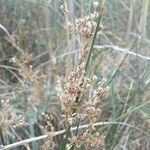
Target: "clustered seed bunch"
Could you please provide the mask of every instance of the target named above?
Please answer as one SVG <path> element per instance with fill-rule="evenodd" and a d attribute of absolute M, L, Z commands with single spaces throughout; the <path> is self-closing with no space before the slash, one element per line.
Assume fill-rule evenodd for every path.
<path fill-rule="evenodd" d="M 108 85 L 107 87 L 102 87 L 104 83 L 105 82 L 101 82 L 100 84 L 99 82 L 99 87 L 95 90 L 94 90 L 92 95 L 90 99 L 87 101 L 86 101 L 83 103 L 81 109 L 80 107 L 78 113 L 82 115 L 79 115 L 83 117 L 81 118 L 83 118 L 87 117 L 90 123 L 95 122 L 96 122 L 101 115 L 102 111 L 101 108 L 103 100 L 106 98 L 106 95 L 109 89 Z M 90 86 L 92 86 L 91 84 Z"/>
<path fill-rule="evenodd" d="M 97 129 L 89 125 L 89 127 L 85 129 L 83 133 L 82 132 L 78 135 L 77 136 L 73 136 L 70 140 L 70 148 L 72 145 L 76 145 L 77 148 L 81 148 L 79 147 L 83 144 L 85 145 L 85 149 L 87 150 L 89 149 L 93 149 L 93 148 L 95 149 L 103 146 L 104 145 L 104 141 L 105 137 L 101 135 L 100 134 L 98 131 L 95 130 Z"/>
<path fill-rule="evenodd" d="M 45 129 L 43 130 L 47 132 L 49 131 L 53 131 L 54 130 L 53 127 L 52 123 L 53 117 L 52 115 L 47 113 L 43 112 L 41 116 L 41 119 L 45 121 L 44 123 L 46 124 L 41 127 Z"/>
<path fill-rule="evenodd" d="M 51 122 L 52 122 L 53 116 L 45 113 L 43 112 L 41 117 L 43 117 L 41 118 L 47 120 L 46 124 L 47 123 L 45 126 L 41 126 L 41 128 L 43 132 L 43 134 L 46 134 L 47 136 L 46 140 L 45 140 L 43 145 L 41 147 L 42 150 L 54 150 L 55 145 L 53 137 L 54 129 L 54 128 Z"/>
<path fill-rule="evenodd" d="M 61 91 L 59 96 L 60 98 L 61 107 L 64 113 L 68 118 L 71 121 L 73 117 L 71 116 L 78 116 L 83 118 L 88 117 L 90 121 L 91 120 L 95 120 L 96 117 L 101 114 L 101 110 L 99 107 L 99 106 L 104 98 L 105 99 L 107 93 L 109 89 L 109 87 L 102 87 L 104 83 L 106 80 L 105 79 L 101 82 L 98 83 L 98 88 L 91 93 L 93 93 L 91 98 L 88 100 L 84 100 L 86 95 L 85 95 L 88 90 L 89 87 L 92 87 L 93 84 L 96 79 L 95 75 L 92 79 L 86 76 L 86 73 L 84 69 L 84 64 L 78 66 L 72 71 L 67 79 L 63 89 Z"/>
<path fill-rule="evenodd" d="M 69 22 L 68 26 L 70 31 L 72 32 L 76 32 L 81 34 L 83 37 L 90 38 L 92 34 L 94 29 L 95 29 L 96 25 L 96 22 L 94 21 L 95 19 L 98 15 L 98 13 L 96 12 L 92 14 L 84 17 L 82 18 L 77 19 L 73 22 Z"/>
<path fill-rule="evenodd" d="M 53 134 L 52 136 L 51 132 L 46 132 L 47 136 L 46 140 L 45 140 L 43 145 L 41 146 L 41 150 L 54 150 L 56 146 L 53 139 Z"/>
<path fill-rule="evenodd" d="M 16 58 L 18 57 L 13 57 L 11 61 L 19 67 L 19 73 L 23 78 L 28 80 L 32 80 L 33 76 L 34 72 L 33 74 L 32 65 L 31 67 L 30 63 L 32 59 L 32 55 L 27 53 L 22 53 L 20 59 Z"/>
<path fill-rule="evenodd" d="M 32 62 L 32 54 L 27 53 L 23 53 L 20 58 L 21 59 L 17 59 L 15 56 L 12 60 L 12 62 L 16 64 L 17 65 L 19 69 L 19 73 L 26 81 L 26 83 L 30 83 L 29 86 L 31 85 L 31 97 L 28 99 L 36 100 L 36 102 L 40 102 L 44 97 L 44 89 L 43 85 L 44 86 L 43 82 L 45 78 L 46 77 L 42 74 L 41 74 L 39 70 L 33 70 L 32 65 L 29 63 Z"/>
<path fill-rule="evenodd" d="M 69 117 L 73 114 L 73 110 L 77 108 L 78 106 L 78 102 L 76 101 L 80 101 L 80 97 L 85 91 L 89 86 L 91 81 L 90 80 L 89 78 L 85 76 L 84 65 L 79 65 L 81 66 L 76 67 L 71 73 L 69 77 L 67 79 L 63 89 L 61 94 L 60 92 L 60 97 L 61 107 L 65 114 Z"/>
<path fill-rule="evenodd" d="M 80 143 L 79 146 L 82 142 L 84 143 L 88 142 L 87 143 L 92 146 L 97 144 L 102 145 L 103 145 L 104 137 L 100 138 L 101 137 L 98 133 L 93 126 L 94 123 L 100 119 L 101 113 L 102 111 L 101 106 L 103 101 L 106 97 L 106 95 L 109 89 L 109 87 L 103 87 L 105 82 L 106 82 L 106 79 L 104 79 L 100 82 L 97 81 L 97 77 L 95 76 L 92 78 L 87 77 L 86 74 L 85 69 L 84 71 L 85 64 L 82 64 L 78 66 L 72 71 L 67 79 L 65 84 L 63 88 L 59 92 L 60 102 L 63 113 L 65 124 L 65 126 L 72 126 L 72 125 L 77 123 L 80 118 L 81 123 L 83 121 L 89 122 L 90 126 L 83 132 L 79 133 L 79 135 L 73 136 L 70 138 L 70 142 L 69 146 L 71 146 L 76 143 Z M 90 89 L 92 88 L 94 83 L 97 83 L 98 87 L 92 91 L 90 98 L 89 98 L 88 94 Z"/>
<path fill-rule="evenodd" d="M 0 108 L 1 106 L 0 115 L 0 133 L 5 132 L 7 128 L 11 126 L 16 127 L 22 125 L 26 125 L 26 122 L 24 117 L 20 115 L 17 115 L 14 113 L 13 112 L 12 106 L 9 104 L 9 100 L 1 100 L 1 104 Z"/>

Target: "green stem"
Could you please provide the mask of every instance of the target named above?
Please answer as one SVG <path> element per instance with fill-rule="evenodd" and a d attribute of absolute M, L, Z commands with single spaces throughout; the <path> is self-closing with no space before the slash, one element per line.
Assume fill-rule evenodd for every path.
<path fill-rule="evenodd" d="M 66 150 L 66 146 L 70 133 L 71 125 L 69 125 L 69 126 L 66 130 L 65 136 L 67 136 L 63 138 L 59 149 L 62 150 Z"/>
<path fill-rule="evenodd" d="M 103 8 L 105 0 L 103 0 L 100 8 L 98 20 L 96 28 L 94 34 L 90 50 L 87 60 L 85 67 L 86 72 L 90 61 L 90 60 L 94 45 L 96 39 L 97 33 L 99 29 L 99 27 L 102 17 Z M 66 136 L 64 140 L 63 138 L 63 140 L 60 147 L 62 149 L 60 150 L 65 150 L 66 148 L 67 141 L 70 134 L 70 130 L 71 126 L 70 125 L 66 131 Z M 76 101 L 77 100 L 78 103 L 79 97 L 77 97 Z M 79 122 L 80 122 L 79 120 L 77 127 L 78 128 L 79 126 Z M 74 145 L 71 149 L 73 150 L 74 149 Z M 77 131 L 78 134 L 78 129 Z"/>
<path fill-rule="evenodd" d="M 99 28 L 100 23 L 101 23 L 103 11 L 104 4 L 105 0 L 103 0 L 101 6 L 100 5 L 99 15 L 96 28 L 94 34 L 92 42 L 89 53 L 86 64 L 85 65 L 85 70 L 86 72 L 90 61 L 90 60 L 94 45 L 96 38 Z"/>

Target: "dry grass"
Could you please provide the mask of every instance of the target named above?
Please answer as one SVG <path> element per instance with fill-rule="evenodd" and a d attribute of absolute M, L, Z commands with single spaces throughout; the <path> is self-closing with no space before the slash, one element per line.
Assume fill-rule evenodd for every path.
<path fill-rule="evenodd" d="M 39 149 L 44 150 L 73 150 L 78 149 L 93 150 L 127 150 L 149 150 L 150 144 L 150 96 L 149 92 L 150 88 L 150 69 L 149 36 L 150 30 L 148 26 L 149 20 L 149 0 L 142 1 L 138 0 L 124 0 L 97 1 L 85 0 L 81 1 L 75 0 L 52 0 L 48 1 L 44 0 L 35 0 L 31 1 L 23 0 L 0 0 L 0 15 L 1 19 L 0 24 L 0 149 L 5 150 L 11 149 L 22 150 L 35 150 Z"/>

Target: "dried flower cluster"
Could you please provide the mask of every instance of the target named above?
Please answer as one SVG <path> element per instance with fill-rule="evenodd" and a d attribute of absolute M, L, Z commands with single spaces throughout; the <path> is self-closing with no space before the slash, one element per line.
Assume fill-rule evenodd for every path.
<path fill-rule="evenodd" d="M 45 123 L 46 124 L 41 127 L 45 127 L 43 128 L 47 131 L 45 132 L 53 131 L 54 130 L 53 127 L 52 123 L 51 123 L 53 119 L 53 116 L 50 114 L 43 112 L 41 118 Z"/>
<path fill-rule="evenodd" d="M 97 109 L 97 105 L 105 98 L 107 92 L 109 89 L 109 87 L 107 87 L 103 88 L 104 81 L 100 82 L 102 83 L 98 83 L 99 85 L 99 86 L 93 93 L 92 97 L 87 101 L 87 100 L 83 102 L 82 100 L 84 95 L 87 91 L 88 87 L 92 86 L 93 82 L 96 80 L 94 76 L 92 79 L 91 79 L 87 77 L 86 76 L 84 68 L 84 64 L 77 66 L 71 73 L 66 82 L 63 89 L 60 90 L 60 86 L 59 88 L 61 107 L 64 112 L 68 117 L 72 117 L 72 114 L 73 116 L 75 112 L 74 110 L 79 113 L 88 115 L 91 119 L 95 116 L 96 118 L 98 113 L 99 115 L 101 111 L 98 107 Z M 79 105 L 80 103 L 80 107 Z M 95 107 L 96 109 L 95 111 Z"/>
<path fill-rule="evenodd" d="M 83 144 L 85 145 L 85 149 L 87 150 L 94 149 L 92 148 L 97 149 L 98 149 L 104 145 L 104 141 L 105 137 L 99 134 L 98 130 L 97 132 L 96 129 L 93 127 L 90 126 L 87 128 L 77 136 L 75 136 L 71 139 L 71 143 L 70 146 L 75 145 L 76 145 L 77 148 L 81 148 L 79 147 Z"/>
<path fill-rule="evenodd" d="M 47 124 L 45 125 L 47 126 L 42 126 L 42 128 L 43 134 L 47 134 L 47 136 L 46 140 L 45 140 L 43 145 L 41 147 L 42 150 L 54 150 L 55 146 L 54 139 L 53 138 L 54 128 L 51 122 L 52 122 L 53 117 L 52 116 L 52 115 L 47 114 L 43 112 L 42 115 L 42 119 L 45 119 Z"/>
<path fill-rule="evenodd" d="M 55 144 L 53 138 L 53 134 L 52 136 L 51 132 L 46 132 L 47 136 L 47 137 L 43 145 L 41 146 L 41 150 L 54 150 L 55 148 Z"/>
<path fill-rule="evenodd" d="M 73 22 L 69 22 L 68 26 L 70 31 L 72 32 L 76 32 L 81 34 L 83 37 L 90 38 L 92 34 L 94 29 L 95 29 L 96 25 L 96 22 L 94 21 L 95 19 L 98 15 L 98 13 L 96 12 L 92 14 L 84 17 L 82 18 L 77 19 Z"/>
<path fill-rule="evenodd" d="M 83 70 L 84 65 L 80 65 L 72 71 L 65 84 L 63 89 L 61 89 L 60 95 L 61 107 L 67 117 L 71 117 L 74 112 L 74 109 L 77 109 L 79 101 L 81 101 L 80 98 L 80 97 L 85 91 L 89 86 L 90 84 L 90 79 L 86 77 L 85 78 L 85 73 L 84 68 Z"/>
<path fill-rule="evenodd" d="M 32 80 L 33 77 L 32 77 L 34 73 L 33 74 L 32 65 L 31 67 L 30 63 L 32 59 L 32 55 L 25 52 L 26 53 L 22 53 L 20 59 L 19 59 L 15 57 L 12 58 L 11 62 L 12 62 L 18 66 L 19 68 L 19 73 L 23 78 L 28 80 Z"/>
<path fill-rule="evenodd" d="M 60 9 L 64 14 L 66 18 L 67 12 L 68 14 L 67 4 L 65 0 L 64 1 L 63 3 L 60 7 Z"/>
<path fill-rule="evenodd" d="M 0 108 L 1 106 L 0 115 L 0 133 L 1 133 L 5 132 L 8 127 L 12 126 L 14 127 L 22 125 L 26 125 L 26 122 L 24 117 L 20 115 L 16 115 L 15 112 L 14 114 L 11 106 L 9 103 L 9 100 L 3 101 L 2 99 L 0 102 L 1 103 Z"/>
<path fill-rule="evenodd" d="M 12 62 L 16 64 L 19 68 L 19 74 L 25 79 L 28 84 L 31 84 L 31 97 L 28 99 L 36 100 L 36 102 L 40 102 L 40 100 L 43 100 L 44 96 L 43 94 L 44 92 L 43 82 L 45 78 L 46 77 L 42 74 L 41 74 L 39 70 L 33 70 L 32 65 L 29 64 L 31 63 L 33 58 L 32 59 L 32 54 L 24 53 L 23 53 L 20 58 L 20 59 L 15 58 L 17 57 L 13 57 Z"/>
<path fill-rule="evenodd" d="M 102 87 L 104 83 L 105 82 L 102 82 L 106 80 L 104 78 L 103 81 L 100 83 L 99 84 L 98 90 L 97 88 L 94 92 L 93 90 L 93 94 L 92 97 L 88 100 L 90 101 L 85 101 L 83 105 L 79 110 L 80 114 L 82 114 L 82 116 L 85 115 L 83 116 L 88 117 L 88 119 L 90 122 L 91 123 L 97 121 L 100 116 L 102 112 L 101 108 L 103 100 L 104 100 L 109 89 L 109 87 Z"/>
<path fill-rule="evenodd" d="M 62 110 L 63 110 L 65 123 L 66 126 L 71 126 L 76 123 L 79 121 L 77 120 L 83 121 L 87 120 L 90 124 L 89 128 L 86 129 L 85 132 L 82 132 L 78 135 L 74 137 L 74 135 L 70 140 L 72 141 L 69 143 L 80 143 L 79 146 L 84 140 L 84 144 L 86 141 L 89 145 L 96 144 L 103 145 L 104 138 L 100 138 L 100 137 L 93 126 L 92 126 L 95 122 L 99 120 L 101 115 L 102 110 L 101 107 L 103 100 L 104 100 L 109 89 L 109 87 L 103 87 L 103 83 L 104 84 L 106 80 L 105 79 L 98 83 L 98 88 L 92 91 L 92 96 L 88 99 L 87 100 L 89 90 L 97 80 L 98 79 L 94 76 L 92 79 L 87 77 L 84 68 L 84 64 L 77 66 L 71 73 L 67 79 L 66 83 L 64 86 L 59 92 L 60 101 Z M 71 145 L 73 144 L 69 144 L 69 146 Z"/>

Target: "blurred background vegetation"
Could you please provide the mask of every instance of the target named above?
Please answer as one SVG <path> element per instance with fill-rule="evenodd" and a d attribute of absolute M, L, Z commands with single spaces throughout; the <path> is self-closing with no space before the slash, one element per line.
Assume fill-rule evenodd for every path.
<path fill-rule="evenodd" d="M 22 127 L 15 130 L 10 129 L 5 135 L 1 135 L 0 145 L 6 145 L 22 139 L 36 136 L 41 134 L 36 126 L 38 122 L 42 112 L 48 112 L 52 110 L 56 119 L 55 122 L 61 120 L 61 112 L 55 106 L 55 100 L 57 96 L 55 89 L 58 76 L 66 78 L 68 74 L 68 53 L 66 33 L 65 18 L 61 7 L 63 0 L 0 0 L 0 99 L 5 100 L 9 99 L 15 113 L 19 113 L 25 115 L 28 119 L 29 127 Z M 104 8 L 104 12 L 102 18 L 102 23 L 104 30 L 99 32 L 94 46 L 94 50 L 92 56 L 92 63 L 90 63 L 88 72 L 97 75 L 99 81 L 105 76 L 108 80 L 112 79 L 110 83 L 110 89 L 107 100 L 104 102 L 105 108 L 105 113 L 103 121 L 112 121 L 117 119 L 120 121 L 131 124 L 141 130 L 139 131 L 118 125 L 107 126 L 101 130 L 106 133 L 105 145 L 105 149 L 109 149 L 124 150 L 128 149 L 135 150 L 149 150 L 150 148 L 150 119 L 150 32 L 150 0 L 106 0 Z M 33 59 L 29 63 L 36 71 L 38 70 L 47 76 L 43 86 L 44 92 L 44 100 L 42 104 L 37 107 L 39 108 L 35 111 L 25 106 L 28 95 L 27 92 L 32 85 L 26 83 L 19 74 L 17 66 L 12 63 L 12 58 L 16 57 L 19 59 L 21 54 L 20 50 L 32 54 Z M 98 1 L 92 0 L 68 0 L 69 20 L 70 22 L 94 12 Z M 70 38 L 73 66 L 77 66 L 79 62 L 77 56 L 80 43 L 80 39 L 78 35 L 72 35 Z M 39 143 L 34 142 L 32 146 L 34 150 L 38 149 Z M 120 63 L 126 54 L 126 50 L 131 50 L 125 59 L 120 65 Z M 11 42 L 7 39 L 8 35 L 12 38 Z M 61 129 L 61 125 L 55 128 Z M 116 69 L 117 73 L 113 76 Z"/>

